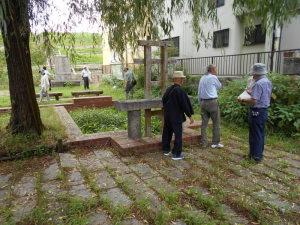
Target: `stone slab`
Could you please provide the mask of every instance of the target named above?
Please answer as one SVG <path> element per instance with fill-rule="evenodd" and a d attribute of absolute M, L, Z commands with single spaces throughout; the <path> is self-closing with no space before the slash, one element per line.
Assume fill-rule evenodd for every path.
<path fill-rule="evenodd" d="M 36 205 L 36 200 L 31 198 L 30 199 L 26 198 L 20 198 L 13 202 L 12 215 L 12 217 L 13 221 L 18 222 L 20 221 L 30 214 L 35 207 Z"/>
<path fill-rule="evenodd" d="M 81 184 L 76 186 L 71 186 L 70 189 L 70 194 L 80 198 L 87 199 L 91 198 L 95 196 L 95 194 L 90 191 L 85 184 Z"/>
<path fill-rule="evenodd" d="M 84 183 L 84 180 L 80 172 L 76 170 L 73 170 L 69 172 L 68 177 L 68 181 L 71 186 L 74 186 L 79 185 Z"/>
<path fill-rule="evenodd" d="M 108 158 L 115 157 L 115 156 L 111 151 L 105 150 L 95 150 L 94 153 L 99 160 L 103 160 L 104 158 Z"/>
<path fill-rule="evenodd" d="M 102 211 L 96 211 L 98 212 L 91 213 L 88 217 L 88 222 L 89 220 L 88 224 L 91 225 L 112 225 L 112 222 L 111 222 L 109 217 L 107 213 Z"/>
<path fill-rule="evenodd" d="M 175 220 L 177 221 L 171 222 L 171 225 L 187 225 L 184 221 L 180 220 Z"/>
<path fill-rule="evenodd" d="M 156 193 L 145 184 L 144 181 L 134 174 L 127 174 L 123 176 L 122 177 L 123 182 L 125 182 L 132 193 L 137 199 L 137 200 L 142 199 L 148 199 L 150 203 L 151 208 L 150 209 L 155 212 L 158 210 L 163 203 L 161 202 Z"/>
<path fill-rule="evenodd" d="M 0 188 L 4 188 L 8 186 L 9 184 L 10 179 L 12 176 L 12 174 L 0 174 Z"/>
<path fill-rule="evenodd" d="M 117 186 L 114 180 L 109 174 L 107 171 L 99 171 L 101 172 L 97 172 L 95 176 L 96 178 L 96 182 L 99 188 L 102 189 L 108 189 L 113 188 Z"/>
<path fill-rule="evenodd" d="M 55 163 L 50 165 L 44 170 L 43 177 L 43 181 L 49 181 L 57 179 L 60 173 L 60 171 L 57 163 Z"/>
<path fill-rule="evenodd" d="M 123 111 L 131 111 L 147 109 L 158 108 L 162 108 L 162 100 L 160 99 L 142 99 L 138 100 L 131 100 L 119 101 L 115 101 L 114 106 L 115 104 L 116 109 Z"/>
<path fill-rule="evenodd" d="M 69 139 L 74 139 L 77 137 L 82 135 L 82 133 L 80 129 L 74 121 L 73 119 L 68 112 L 65 107 L 61 106 L 57 107 L 55 107 L 56 112 L 62 122 L 66 128 L 66 132 L 68 136 Z"/>
<path fill-rule="evenodd" d="M 56 197 L 62 194 L 64 194 L 67 192 L 61 188 L 61 184 L 57 181 L 50 181 L 52 182 L 44 183 L 42 185 L 42 191 L 44 191 L 48 196 L 49 197 Z"/>
<path fill-rule="evenodd" d="M 163 192 L 168 193 L 178 191 L 178 188 L 168 183 L 164 178 L 160 177 L 155 177 L 145 180 L 146 184 L 156 191 L 160 193 Z"/>
<path fill-rule="evenodd" d="M 68 153 L 59 153 L 61 167 L 66 168 L 74 168 L 80 165 L 79 164 L 79 163 L 75 156 L 75 155 Z"/>
<path fill-rule="evenodd" d="M 24 176 L 13 188 L 13 192 L 16 196 L 21 197 L 27 196 L 31 196 L 36 194 L 35 186 L 36 182 L 36 178 L 32 176 Z"/>
<path fill-rule="evenodd" d="M 133 219 L 128 219 L 120 223 L 122 224 L 119 225 L 146 225 L 140 221 L 136 220 L 138 219 L 131 218 Z"/>
<path fill-rule="evenodd" d="M 127 207 L 131 206 L 132 202 L 127 195 L 124 194 L 123 191 L 118 188 L 112 188 L 114 189 L 109 189 L 107 192 L 103 193 L 103 196 L 109 199 L 114 207 L 119 206 Z"/>
<path fill-rule="evenodd" d="M 86 169 L 90 171 L 95 171 L 104 169 L 104 166 L 98 158 L 93 154 L 88 154 L 90 155 L 80 157 L 79 160 L 80 164 Z"/>
<path fill-rule="evenodd" d="M 137 164 L 133 164 L 129 166 L 131 170 L 132 169 L 135 172 L 143 179 L 148 179 L 153 177 L 158 176 L 158 173 L 151 168 L 150 167 L 149 165 L 141 163 Z"/>
<path fill-rule="evenodd" d="M 4 204 L 5 200 L 9 197 L 10 193 L 11 192 L 7 189 L 0 189 L 0 205 Z"/>
<path fill-rule="evenodd" d="M 118 158 L 116 157 L 112 157 L 114 158 L 106 158 L 103 162 L 104 166 L 109 168 L 115 171 L 116 173 L 121 174 L 125 174 L 131 172 L 128 166 L 124 163 Z"/>
<path fill-rule="evenodd" d="M 262 201 L 266 203 L 271 205 L 276 208 L 282 212 L 286 212 L 289 211 L 299 213 L 300 211 L 300 206 L 296 204 L 292 203 L 289 202 L 283 199 L 279 196 L 276 194 L 268 192 L 264 190 L 262 190 L 260 191 L 253 194 L 253 195 L 260 199 Z"/>

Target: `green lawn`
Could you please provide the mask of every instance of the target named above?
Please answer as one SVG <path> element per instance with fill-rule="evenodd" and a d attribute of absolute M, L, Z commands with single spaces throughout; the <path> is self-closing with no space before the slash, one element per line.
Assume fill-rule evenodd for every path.
<path fill-rule="evenodd" d="M 32 134 L 24 134 L 12 135 L 6 128 L 10 118 L 9 114 L 0 114 L 0 137 L 1 135 L 0 144 L 0 155 L 5 155 L 16 154 L 21 152 L 24 153 L 28 151 L 34 150 L 37 154 L 41 154 L 48 149 L 48 146 L 55 145 L 59 139 L 63 139 L 67 137 L 65 131 L 65 127 L 62 125 L 60 120 L 55 112 L 54 108 L 50 107 L 45 108 L 40 109 L 42 121 L 45 128 L 44 132 L 40 137 L 36 135 Z"/>

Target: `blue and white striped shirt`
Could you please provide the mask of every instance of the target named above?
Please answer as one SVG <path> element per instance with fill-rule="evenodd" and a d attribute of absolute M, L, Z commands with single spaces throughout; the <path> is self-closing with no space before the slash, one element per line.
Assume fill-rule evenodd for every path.
<path fill-rule="evenodd" d="M 198 99 L 200 103 L 201 99 L 209 99 L 218 98 L 218 94 L 217 92 L 222 86 L 216 75 L 210 74 L 206 74 L 201 77 L 198 88 Z"/>

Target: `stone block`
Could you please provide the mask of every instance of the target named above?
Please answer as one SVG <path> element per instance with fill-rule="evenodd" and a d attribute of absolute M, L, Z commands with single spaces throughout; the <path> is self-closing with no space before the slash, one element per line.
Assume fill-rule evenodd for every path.
<path fill-rule="evenodd" d="M 115 106 L 118 110 L 123 111 L 131 111 L 147 109 L 160 108 L 162 108 L 162 100 L 160 99 L 142 99 L 140 100 L 131 100 L 119 101 L 115 101 Z"/>

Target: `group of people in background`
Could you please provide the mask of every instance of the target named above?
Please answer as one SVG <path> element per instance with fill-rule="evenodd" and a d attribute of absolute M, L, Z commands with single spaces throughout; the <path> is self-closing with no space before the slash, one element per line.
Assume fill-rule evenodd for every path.
<path fill-rule="evenodd" d="M 51 91 L 51 86 L 52 88 L 51 81 L 51 75 L 47 69 L 46 65 L 45 67 L 44 65 L 41 71 L 40 69 L 41 78 L 40 85 L 41 88 L 40 93 L 40 97 L 39 102 L 42 102 L 45 96 L 48 102 L 50 99 L 49 95 L 49 91 Z M 89 89 L 89 84 L 91 80 L 91 73 L 87 66 L 84 66 L 82 71 L 81 72 L 81 76 L 83 80 L 84 88 L 85 90 Z"/>
<path fill-rule="evenodd" d="M 268 72 L 265 65 L 261 63 L 257 63 L 252 66 L 250 73 L 251 77 L 250 82 L 245 91 L 249 97 L 240 97 L 237 99 L 241 104 L 250 105 L 248 119 L 249 117 L 249 159 L 259 162 L 263 160 L 264 145 L 265 137 L 265 126 L 268 116 L 268 108 L 270 104 L 272 89 L 272 85 L 270 81 L 267 77 Z M 167 156 L 172 153 L 172 160 L 183 160 L 182 147 L 182 134 L 183 132 L 182 123 L 186 121 L 186 115 L 190 120 L 191 125 L 194 121 L 192 117 L 194 112 L 189 98 L 181 87 L 184 82 L 186 77 L 184 76 L 183 71 L 175 71 L 173 75 L 173 83 L 166 91 L 162 99 L 164 111 L 164 124 L 162 138 L 162 146 L 163 154 Z M 201 124 L 201 137 L 200 144 L 204 147 L 208 147 L 208 143 L 206 131 L 209 119 L 211 119 L 213 124 L 212 135 L 212 141 L 210 147 L 214 149 L 225 147 L 220 141 L 220 112 L 218 100 L 218 90 L 223 87 L 217 76 L 217 68 L 214 64 L 207 67 L 207 73 L 201 77 L 198 88 L 198 98 L 201 110 L 202 123 Z M 171 151 L 170 143 L 174 132 L 175 135 L 174 146 Z"/>

